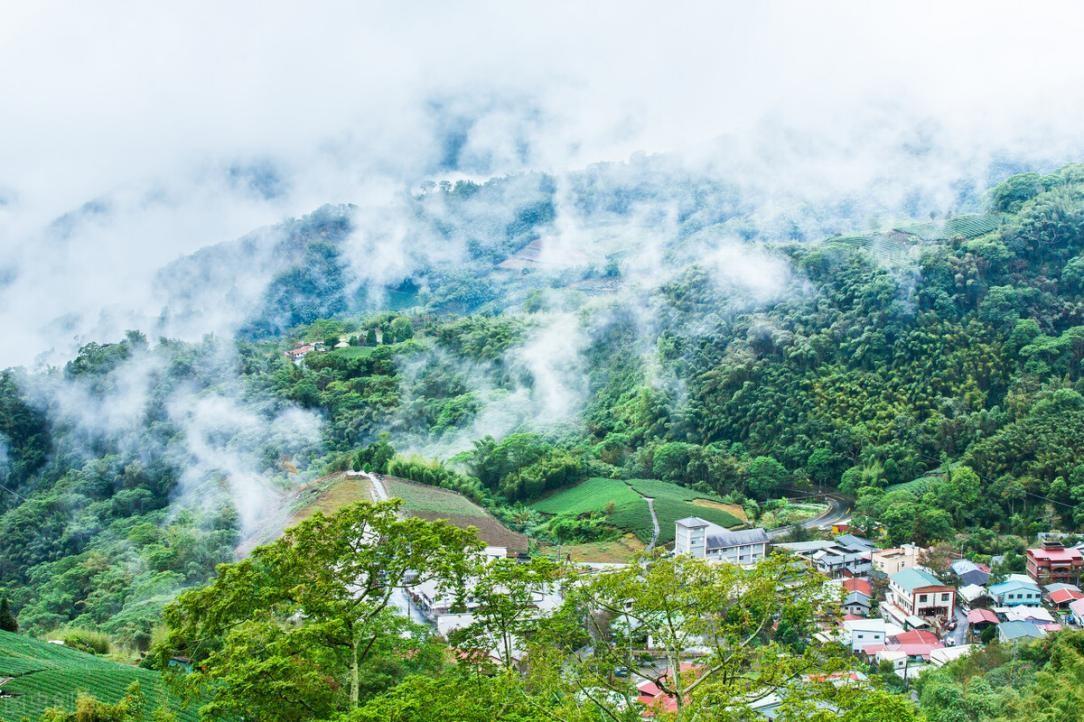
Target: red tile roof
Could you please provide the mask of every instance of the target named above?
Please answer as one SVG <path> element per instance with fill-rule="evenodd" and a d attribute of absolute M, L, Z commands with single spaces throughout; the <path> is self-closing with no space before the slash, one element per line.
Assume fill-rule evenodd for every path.
<path fill-rule="evenodd" d="M 1027 549 L 1027 554 L 1039 560 L 1058 561 L 1084 561 L 1084 555 L 1079 549 L 1072 547 L 1066 548 L 1049 549 L 1039 548 Z"/>
<path fill-rule="evenodd" d="M 967 620 L 969 624 L 991 623 L 996 624 L 1000 622 L 997 616 L 992 610 L 979 608 L 968 611 Z"/>
<path fill-rule="evenodd" d="M 843 589 L 849 592 L 859 592 L 869 597 L 873 596 L 871 583 L 867 579 L 859 578 L 845 579 L 842 583 Z"/>
<path fill-rule="evenodd" d="M 1064 588 L 1053 591 L 1049 595 L 1050 601 L 1055 604 L 1065 604 L 1080 599 L 1084 599 L 1084 593 L 1072 589 Z"/>
<path fill-rule="evenodd" d="M 941 640 L 932 632 L 924 630 L 911 630 L 894 636 L 890 638 L 890 642 L 902 645 L 915 644 L 939 644 Z"/>
<path fill-rule="evenodd" d="M 638 695 L 638 701 L 648 708 L 645 712 L 645 716 L 654 716 L 655 711 L 662 710 L 669 712 L 677 712 L 676 697 L 663 692 L 656 682 L 647 680 L 637 685 Z M 690 663 L 681 663 L 680 668 L 683 673 L 699 671 L 703 667 Z M 665 672 L 660 679 L 664 679 L 669 676 L 669 672 Z"/>

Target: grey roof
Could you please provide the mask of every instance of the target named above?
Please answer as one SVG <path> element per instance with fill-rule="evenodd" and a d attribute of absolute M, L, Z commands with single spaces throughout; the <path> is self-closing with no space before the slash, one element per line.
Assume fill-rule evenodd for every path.
<path fill-rule="evenodd" d="M 685 517 L 687 518 L 680 519 L 675 522 L 677 525 L 689 528 L 696 528 L 710 526 L 711 523 L 699 517 Z"/>
<path fill-rule="evenodd" d="M 1081 591 L 1077 585 L 1065 583 L 1052 583 L 1042 587 L 1046 592 L 1051 593 L 1063 589 L 1069 589 L 1075 591 Z"/>
<path fill-rule="evenodd" d="M 950 568 L 958 575 L 971 571 L 978 570 L 977 565 L 972 561 L 965 559 L 956 559 L 950 564 Z"/>
<path fill-rule="evenodd" d="M 713 531 L 706 539 L 706 549 L 712 550 L 752 544 L 768 543 L 769 539 L 763 527 L 745 530 L 727 530 Z"/>
<path fill-rule="evenodd" d="M 870 598 L 861 592 L 853 591 L 846 595 L 843 604 L 846 606 L 852 604 L 859 604 L 868 607 L 870 606 Z"/>
<path fill-rule="evenodd" d="M 797 553 L 824 551 L 832 549 L 837 546 L 834 542 L 821 540 L 814 540 L 812 541 L 775 543 L 774 547 Z"/>
<path fill-rule="evenodd" d="M 1009 621 L 1001 623 L 998 627 L 999 635 L 1003 640 L 1008 641 L 1024 638 L 1040 638 L 1044 636 L 1044 632 L 1038 626 L 1033 623 L 1025 621 Z"/>
<path fill-rule="evenodd" d="M 843 546 L 854 547 L 870 550 L 876 549 L 876 545 L 868 539 L 851 534 L 846 534 L 835 537 L 835 541 Z"/>

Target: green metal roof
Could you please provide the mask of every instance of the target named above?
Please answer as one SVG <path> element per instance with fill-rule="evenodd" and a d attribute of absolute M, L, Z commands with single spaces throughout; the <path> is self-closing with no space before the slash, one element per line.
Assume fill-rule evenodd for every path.
<path fill-rule="evenodd" d="M 895 574 L 891 578 L 892 582 L 902 588 L 909 593 L 917 588 L 931 586 L 942 586 L 943 582 L 926 570 L 917 568 L 906 568 Z"/>

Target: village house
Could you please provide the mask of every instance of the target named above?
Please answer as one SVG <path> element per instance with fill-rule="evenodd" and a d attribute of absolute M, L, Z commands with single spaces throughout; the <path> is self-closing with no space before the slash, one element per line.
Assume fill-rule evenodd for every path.
<path fill-rule="evenodd" d="M 900 547 L 873 551 L 871 555 L 871 563 L 874 570 L 890 576 L 908 568 L 919 566 L 919 558 L 927 549 L 911 544 L 905 544 Z"/>
<path fill-rule="evenodd" d="M 1029 548 L 1026 553 L 1026 574 L 1040 585 L 1055 583 L 1067 583 L 1076 585 L 1080 583 L 1081 573 L 1084 568 L 1084 553 L 1074 547 L 1065 547 L 1058 541 L 1044 541 L 1040 548 Z"/>
<path fill-rule="evenodd" d="M 1084 594 L 1076 585 L 1063 583 L 1055 583 L 1044 586 L 1044 599 L 1048 604 L 1056 609 L 1067 609 L 1071 603 L 1077 600 L 1084 599 Z"/>
<path fill-rule="evenodd" d="M 891 663 L 896 674 L 907 679 L 922 673 L 936 651 L 944 648 L 944 644 L 931 632 L 920 630 L 913 630 L 890 636 L 884 644 L 870 645 L 863 649 L 863 654 L 879 664 L 886 661 Z"/>
<path fill-rule="evenodd" d="M 956 593 L 953 587 L 944 584 L 926 569 L 919 567 L 904 569 L 890 576 L 890 583 L 886 601 L 881 605 L 882 615 L 887 619 L 906 628 L 917 628 L 932 620 L 938 623 L 951 619 L 954 614 Z"/>
<path fill-rule="evenodd" d="M 1024 621 L 1008 621 L 998 625 L 998 635 L 1000 643 L 1012 643 L 1023 640 L 1036 639 L 1040 639 L 1046 636 L 1046 632 L 1033 623 Z"/>
<path fill-rule="evenodd" d="M 986 587 L 972 584 L 960 587 L 958 591 L 958 596 L 961 604 L 970 609 L 987 607 L 991 606 L 995 603 Z"/>
<path fill-rule="evenodd" d="M 1042 595 L 1039 586 L 1034 582 L 1021 575 L 1011 575 L 1008 580 L 989 586 L 989 594 L 997 607 L 1007 607 L 1023 605 L 1033 606 L 1041 603 Z"/>
<path fill-rule="evenodd" d="M 996 613 L 989 609 L 977 608 L 968 612 L 967 617 L 967 621 L 969 626 L 973 632 L 980 632 L 990 626 L 996 625 L 1000 623 L 1000 619 Z"/>
<path fill-rule="evenodd" d="M 850 646 L 853 652 L 860 652 L 869 645 L 878 644 L 884 644 L 889 637 L 903 632 L 901 627 L 881 619 L 853 619 L 842 622 L 842 642 Z"/>
<path fill-rule="evenodd" d="M 296 364 L 301 362 L 306 355 L 316 350 L 315 344 L 310 344 L 302 344 L 283 353 L 286 356 Z"/>
<path fill-rule="evenodd" d="M 990 575 L 989 570 L 967 559 L 955 559 L 949 566 L 951 572 L 956 578 L 961 586 L 970 585 L 984 586 L 988 583 Z"/>
<path fill-rule="evenodd" d="M 1070 621 L 1080 626 L 1084 620 L 1084 599 L 1071 602 L 1068 606 L 1071 617 L 1070 616 Z"/>
<path fill-rule="evenodd" d="M 860 592 L 854 591 L 846 593 L 842 606 L 845 613 L 855 616 L 862 617 L 868 617 L 871 609 L 871 597 Z"/>
<path fill-rule="evenodd" d="M 844 613 L 859 617 L 867 617 L 871 609 L 873 595 L 872 586 L 868 579 L 860 578 L 846 578 L 838 581 L 844 596 L 842 607 Z"/>
<path fill-rule="evenodd" d="M 935 667 L 941 667 L 949 663 L 972 653 L 976 650 L 975 646 L 966 644 L 954 647 L 944 647 L 932 650 L 930 653 L 930 662 Z"/>
<path fill-rule="evenodd" d="M 1046 625 L 1056 623 L 1053 615 L 1046 608 L 1039 606 L 1015 606 L 998 608 L 994 610 L 1006 621 L 1026 621 L 1034 623 L 1038 625 Z"/>
<path fill-rule="evenodd" d="M 808 561 L 815 569 L 832 578 L 843 576 L 863 576 L 872 570 L 871 561 L 872 544 L 853 535 L 845 535 L 830 541 L 811 541 L 774 544 L 775 548 L 786 550 Z"/>
<path fill-rule="evenodd" d="M 732 531 L 697 517 L 688 517 L 675 521 L 675 554 L 686 554 L 711 561 L 727 562 L 747 566 L 755 565 L 766 557 L 769 539 L 764 529 L 760 528 Z"/>

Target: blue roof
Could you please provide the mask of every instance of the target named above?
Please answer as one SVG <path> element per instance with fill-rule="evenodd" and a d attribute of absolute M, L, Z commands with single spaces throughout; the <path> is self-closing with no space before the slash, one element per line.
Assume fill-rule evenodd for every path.
<path fill-rule="evenodd" d="M 909 593 L 917 588 L 931 586 L 942 586 L 943 584 L 940 580 L 927 570 L 919 568 L 906 568 L 891 576 L 891 581 L 902 588 Z"/>
<path fill-rule="evenodd" d="M 998 595 L 1015 590 L 1022 589 L 1033 591 L 1037 594 L 1039 593 L 1039 586 L 1033 582 L 1029 583 L 1018 580 L 1008 580 L 1003 582 L 996 584 L 990 586 L 989 591 L 992 595 Z"/>

